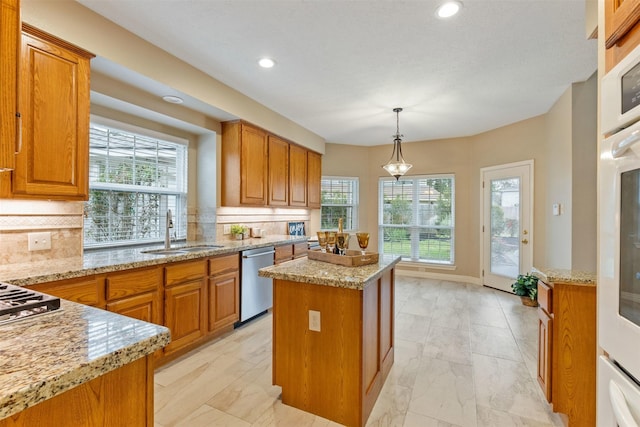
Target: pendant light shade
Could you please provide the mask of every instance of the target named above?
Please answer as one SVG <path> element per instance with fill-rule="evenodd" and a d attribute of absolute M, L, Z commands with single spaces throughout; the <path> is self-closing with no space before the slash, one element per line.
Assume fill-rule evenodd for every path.
<path fill-rule="evenodd" d="M 392 110 L 396 113 L 397 119 L 397 128 L 396 133 L 394 136 L 394 143 L 392 155 L 388 162 L 382 167 L 392 176 L 393 176 L 398 180 L 400 176 L 403 176 L 413 165 L 409 163 L 406 163 L 402 155 L 401 142 L 402 136 L 399 131 L 399 113 L 404 109 L 400 108 L 395 108 Z"/>

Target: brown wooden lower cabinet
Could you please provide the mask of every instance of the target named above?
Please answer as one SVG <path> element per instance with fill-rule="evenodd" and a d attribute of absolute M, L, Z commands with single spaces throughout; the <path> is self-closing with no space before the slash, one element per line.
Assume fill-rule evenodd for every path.
<path fill-rule="evenodd" d="M 51 282 L 42 283 L 29 286 L 28 287 L 33 290 L 55 296 L 82 304 L 104 309 L 105 307 L 105 301 L 104 278 L 94 275 L 78 278 L 68 279 Z"/>
<path fill-rule="evenodd" d="M 113 312 L 136 319 L 157 324 L 158 299 L 157 292 L 149 292 L 142 294 L 129 297 L 111 303 L 107 303 L 107 310 Z"/>
<path fill-rule="evenodd" d="M 42 402 L 15 415 L 0 421 L 0 427 L 40 427 L 81 426 L 85 427 L 100 426 L 154 426 L 153 399 L 154 394 L 153 375 L 153 356 L 146 356 L 69 390 L 57 396 Z"/>
<path fill-rule="evenodd" d="M 205 341 L 231 330 L 239 319 L 240 299 L 240 257 L 238 252 L 214 257 L 127 270 L 28 286 L 35 290 L 76 302 L 104 309 L 137 319 L 166 326 L 171 330 L 171 344 L 155 353 L 156 365 L 160 365 L 196 347 Z M 292 255 L 293 245 L 285 245 Z"/>
<path fill-rule="evenodd" d="M 239 270 L 240 260 L 238 254 L 233 254 L 209 259 L 209 274 L 207 292 L 208 309 L 207 311 L 208 327 L 207 331 L 211 333 L 232 325 L 240 319 L 240 283 Z"/>
<path fill-rule="evenodd" d="M 165 290 L 165 317 L 166 325 L 171 330 L 172 342 L 164 349 L 167 353 L 192 342 L 203 335 L 202 319 L 203 299 L 203 287 L 202 280 L 198 280 L 173 287 Z"/>
<path fill-rule="evenodd" d="M 128 270 L 107 274 L 105 281 L 105 286 L 107 302 L 106 306 L 107 310 L 141 320 L 157 324 L 163 324 L 163 318 L 161 298 L 162 284 L 162 267 L 155 266 Z"/>
<path fill-rule="evenodd" d="M 273 336 L 273 383 L 282 387 L 282 402 L 348 426 L 364 426 L 393 363 L 394 357 L 394 274 L 391 269 L 380 278 L 367 283 L 362 290 L 295 282 L 274 278 Z M 320 312 L 320 331 L 311 330 L 309 326 L 310 311 Z"/>
<path fill-rule="evenodd" d="M 568 418 L 570 426 L 594 426 L 596 421 L 595 415 L 596 401 L 596 356 L 597 352 L 596 331 L 596 286 L 587 284 L 557 282 L 545 283 L 539 280 L 538 285 L 539 348 L 537 377 L 547 399 L 552 405 L 554 412 L 565 414 Z"/>

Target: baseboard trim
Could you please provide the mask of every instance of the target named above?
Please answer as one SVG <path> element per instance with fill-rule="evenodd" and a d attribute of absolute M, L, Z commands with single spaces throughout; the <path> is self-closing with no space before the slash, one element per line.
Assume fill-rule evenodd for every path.
<path fill-rule="evenodd" d="M 403 269 L 400 267 L 395 270 L 398 276 L 412 277 L 425 278 L 439 280 L 443 280 L 480 285 L 482 284 L 480 278 L 469 276 L 456 275 L 452 274 L 436 273 L 423 271 L 419 271 Z"/>

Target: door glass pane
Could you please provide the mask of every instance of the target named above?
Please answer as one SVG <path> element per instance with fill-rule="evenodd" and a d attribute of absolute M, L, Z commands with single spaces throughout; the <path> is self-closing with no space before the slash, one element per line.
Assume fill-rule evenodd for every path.
<path fill-rule="evenodd" d="M 520 270 L 519 232 L 520 228 L 519 220 L 520 216 L 520 177 L 491 180 L 491 219 L 490 223 L 491 251 L 491 273 L 512 278 L 516 278 Z"/>

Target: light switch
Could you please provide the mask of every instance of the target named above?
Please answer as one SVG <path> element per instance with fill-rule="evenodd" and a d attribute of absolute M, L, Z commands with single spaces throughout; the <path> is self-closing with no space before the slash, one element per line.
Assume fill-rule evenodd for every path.
<path fill-rule="evenodd" d="M 560 215 L 561 211 L 561 205 L 558 203 L 554 203 L 553 206 L 553 215 L 556 216 Z"/>

